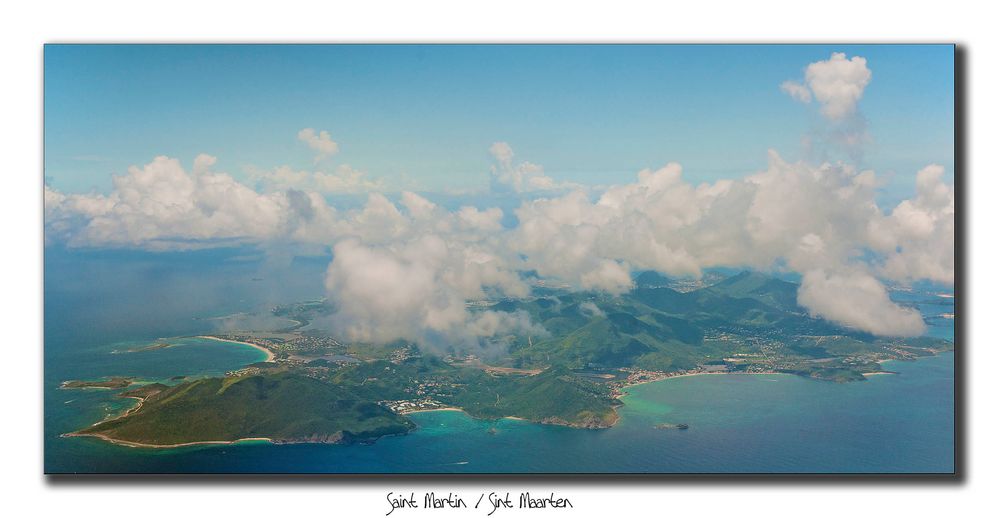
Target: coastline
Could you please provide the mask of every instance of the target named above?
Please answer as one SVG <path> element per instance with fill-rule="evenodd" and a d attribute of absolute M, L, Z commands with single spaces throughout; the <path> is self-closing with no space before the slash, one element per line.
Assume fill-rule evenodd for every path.
<path fill-rule="evenodd" d="M 766 375 L 795 376 L 795 374 L 775 372 L 695 372 L 669 376 L 659 379 L 641 381 L 622 386 L 620 395 L 616 398 L 621 404 L 614 407 L 614 419 L 609 425 L 596 427 L 578 426 L 560 422 L 539 422 L 516 416 L 506 416 L 499 418 L 528 422 L 541 425 L 550 425 L 581 429 L 608 429 L 617 425 L 622 417 L 617 411 L 618 406 L 626 405 L 624 398 L 632 395 L 627 388 L 649 383 L 666 381 L 670 379 L 705 375 L 750 375 L 755 376 Z M 113 438 L 99 433 L 68 432 L 61 437 L 94 437 L 117 445 L 140 448 L 177 448 L 201 445 L 229 445 L 247 442 L 266 442 L 272 444 L 279 444 L 285 441 L 276 441 L 268 437 L 250 437 L 231 440 L 207 440 L 165 445 L 144 443 Z M 461 407 L 441 407 L 437 408 L 410 410 L 398 413 L 402 415 L 426 412 L 451 411 L 463 413 L 472 419 L 480 420 Z M 102 420 L 94 424 L 120 419 L 132 414 L 142 408 L 145 398 L 133 396 L 125 396 L 138 400 L 138 404 L 119 415 Z M 234 340 L 229 340 L 208 336 L 198 336 L 201 338 L 245 344 L 268 352 L 268 362 L 272 359 L 273 353 L 258 345 Z M 862 374 L 866 377 L 885 374 L 899 374 L 892 371 L 880 371 Z M 893 360 L 883 360 L 878 362 L 882 364 Z"/>
<path fill-rule="evenodd" d="M 786 372 L 767 371 L 765 372 L 699 372 L 680 374 L 668 376 L 658 379 L 647 380 L 631 383 L 627 383 L 621 386 L 620 390 L 624 391 L 628 388 L 649 383 L 665 381 L 678 378 L 708 375 L 766 375 L 789 376 L 798 376 L 800 375 Z M 899 374 L 895 371 L 881 370 L 883 371 L 860 373 L 865 377 L 890 374 Z M 883 367 L 886 363 L 898 361 L 919 361 L 922 357 L 918 357 L 911 360 L 883 359 L 876 362 Z M 935 357 L 947 353 L 953 353 L 953 350 L 944 350 L 940 351 L 934 351 L 934 354 L 924 357 Z M 801 376 L 809 379 L 813 379 L 806 376 Z"/>
<path fill-rule="evenodd" d="M 405 415 L 415 413 L 433 412 L 440 411 L 457 411 L 467 413 L 464 409 L 457 407 L 442 407 L 438 408 L 433 408 L 423 409 L 409 410 L 398 412 L 401 415 Z"/>
<path fill-rule="evenodd" d="M 125 398 L 137 400 L 137 402 L 134 406 L 127 409 L 122 414 L 107 417 L 90 425 L 91 426 L 96 426 L 108 422 L 117 420 L 128 416 L 138 411 L 142 406 L 146 398 L 135 396 L 124 396 Z M 92 434 L 77 434 L 77 432 L 71 432 L 61 435 L 65 436 L 90 435 Z"/>
<path fill-rule="evenodd" d="M 577 426 L 572 424 L 556 422 L 540 422 L 517 416 L 504 416 L 495 420 L 509 419 L 510 420 L 527 422 L 539 425 L 561 426 L 569 428 L 580 429 L 605 429 L 610 428 L 617 424 L 620 419 L 620 414 L 616 412 L 617 405 L 614 408 L 614 419 L 609 425 L 600 427 Z M 440 407 L 442 408 L 412 410 L 399 413 L 402 415 L 417 413 L 444 411 L 453 411 L 463 413 L 471 419 L 478 421 L 485 420 L 494 420 L 486 418 L 479 418 L 474 416 L 463 409 L 458 407 Z"/>
<path fill-rule="evenodd" d="M 63 433 L 60 437 L 94 437 L 113 444 L 137 448 L 176 448 L 199 445 L 220 445 L 233 444 L 250 441 L 265 441 L 269 443 L 275 443 L 271 438 L 259 437 L 241 438 L 229 441 L 217 440 L 196 441 L 176 444 L 164 445 L 144 443 L 113 438 L 101 433 L 85 433 L 78 431 Z M 264 362 L 274 362 L 276 355 L 268 349 L 260 345 L 238 340 L 230 340 L 208 335 L 196 335 L 195 338 L 227 343 L 234 343 L 251 347 L 265 353 L 267 357 Z M 137 404 L 118 415 L 110 416 L 91 425 L 96 426 L 100 424 L 125 418 L 139 411 L 147 398 L 138 396 L 123 396 L 129 399 L 137 400 Z M 98 388 L 110 389 L 110 387 L 93 387 Z"/>
<path fill-rule="evenodd" d="M 194 337 L 221 342 L 234 343 L 249 346 L 266 353 L 267 357 L 265 362 L 274 362 L 276 356 L 273 352 L 266 348 L 257 344 L 243 341 L 226 339 L 208 335 L 198 335 Z"/>
<path fill-rule="evenodd" d="M 628 383 L 622 386 L 621 389 L 623 391 L 631 387 L 651 383 L 666 381 L 679 378 L 707 375 L 769 375 L 792 376 L 797 376 L 794 374 L 773 371 L 771 372 L 701 372 L 689 373 L 667 376 L 659 379 L 647 380 L 632 383 Z"/>
<path fill-rule="evenodd" d="M 184 443 L 164 445 L 135 442 L 112 438 L 104 434 L 71 432 L 61 435 L 64 437 L 93 437 L 118 445 L 136 448 L 155 448 L 159 449 L 176 448 L 201 445 L 230 445 L 244 442 L 257 441 L 267 442 L 273 444 L 274 442 L 271 438 L 263 437 L 242 438 L 229 441 L 219 440 L 196 441 Z"/>
<path fill-rule="evenodd" d="M 443 407 L 439 408 L 425 409 L 410 410 L 398 413 L 404 415 L 416 413 L 434 412 L 441 411 L 454 411 L 464 413 L 471 419 L 480 420 L 480 419 L 473 416 L 461 407 Z M 521 421 L 529 421 L 528 419 L 515 416 L 504 416 L 498 419 L 507 419 Z"/>

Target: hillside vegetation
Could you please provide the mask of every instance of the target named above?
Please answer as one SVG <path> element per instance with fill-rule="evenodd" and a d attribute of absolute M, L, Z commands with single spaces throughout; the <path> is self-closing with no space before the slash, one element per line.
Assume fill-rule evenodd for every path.
<path fill-rule="evenodd" d="M 348 442 L 370 440 L 384 435 L 405 433 L 414 426 L 410 421 L 369 400 L 359 397 L 345 388 L 303 376 L 287 373 L 232 378 L 213 378 L 187 382 L 156 393 L 146 399 L 138 410 L 118 419 L 104 422 L 83 430 L 81 434 L 101 435 L 111 439 L 154 445 L 168 445 L 207 441 L 232 441 L 245 438 L 268 438 L 276 442 Z"/>

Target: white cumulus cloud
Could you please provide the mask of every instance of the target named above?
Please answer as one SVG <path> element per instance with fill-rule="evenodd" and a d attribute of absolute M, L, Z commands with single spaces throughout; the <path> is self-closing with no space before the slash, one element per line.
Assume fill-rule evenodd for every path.
<path fill-rule="evenodd" d="M 788 94 L 795 100 L 806 104 L 811 102 L 812 98 L 810 90 L 804 85 L 795 81 L 787 80 L 780 85 L 781 90 Z"/>
<path fill-rule="evenodd" d="M 740 179 L 697 185 L 684 181 L 679 164 L 640 172 L 636 182 L 609 188 L 595 201 L 580 191 L 558 197 L 527 201 L 515 212 L 520 224 L 509 232 L 509 246 L 523 255 L 525 265 L 546 277 L 554 277 L 578 288 L 620 293 L 629 289 L 628 271 L 649 269 L 672 275 L 699 275 L 703 269 L 713 267 L 750 267 L 766 270 L 778 265 L 803 274 L 813 271 L 828 272 L 832 279 L 857 279 L 863 273 L 865 290 L 873 283 L 885 289 L 873 274 L 901 282 L 925 279 L 953 283 L 953 189 L 941 183 L 942 169 L 935 165 L 923 170 L 917 178 L 918 195 L 887 214 L 876 204 L 876 173 L 843 164 L 788 163 L 772 151 L 767 169 Z M 836 311 L 836 292 L 811 289 L 798 301 L 821 316 L 877 334 L 913 331 L 912 317 L 885 298 L 871 298 L 869 303 L 881 307 L 883 317 L 895 315 L 909 327 L 877 325 L 855 313 Z M 865 259 L 871 251 L 877 252 L 875 259 Z"/>
<path fill-rule="evenodd" d="M 494 142 L 489 150 L 495 161 L 491 169 L 491 186 L 494 191 L 522 193 L 562 191 L 581 187 L 580 185 L 569 182 L 560 182 L 545 174 L 543 167 L 526 161 L 515 164 L 513 160 L 514 156 L 513 150 L 507 142 Z"/>
<path fill-rule="evenodd" d="M 339 146 L 337 142 L 333 141 L 328 131 L 324 130 L 318 132 L 312 128 L 306 128 L 299 131 L 297 139 L 304 143 L 315 152 L 315 162 L 319 162 L 339 152 Z"/>
<path fill-rule="evenodd" d="M 904 282 L 923 279 L 950 284 L 954 283 L 954 271 L 955 211 L 953 186 L 945 184 L 942 179 L 944 167 L 933 164 L 918 171 L 916 182 L 917 194 L 914 199 L 901 201 L 886 219 L 873 221 L 870 227 L 872 246 L 887 256 L 880 273 L 888 278 Z"/>
<path fill-rule="evenodd" d="M 127 174 L 113 177 L 114 190 L 108 195 L 92 194 L 61 194 L 46 188 L 46 226 L 55 234 L 62 233 L 70 246 L 136 247 L 154 249 L 187 248 L 237 242 L 260 242 L 277 239 L 316 240 L 330 239 L 328 230 L 336 213 L 318 194 L 280 192 L 260 194 L 226 174 L 208 170 L 216 162 L 212 156 L 201 155 L 196 159 L 193 173 L 186 172 L 178 160 L 162 156 L 141 167 L 129 167 Z"/>
<path fill-rule="evenodd" d="M 334 248 L 334 256 L 326 275 L 326 287 L 331 300 L 336 301 L 338 309 L 332 317 L 334 327 L 352 340 L 372 342 L 387 342 L 398 339 L 412 340 L 422 345 L 440 350 L 445 346 L 468 348 L 480 347 L 482 339 L 498 335 L 525 333 L 541 336 L 546 332 L 531 321 L 527 314 L 489 311 L 471 313 L 466 307 L 466 300 L 483 298 L 485 289 L 492 288 L 505 295 L 526 296 L 527 288 L 502 268 L 489 253 L 475 247 L 428 233 L 398 244 L 371 247 L 355 239 L 342 240 Z"/>
<path fill-rule="evenodd" d="M 865 273 L 858 272 L 829 273 L 819 270 L 813 270 L 805 273 L 797 295 L 799 303 L 808 308 L 813 315 L 878 335 L 901 336 L 917 336 L 925 333 L 925 325 L 918 311 L 910 308 L 904 308 L 891 301 L 885 288 L 877 279 Z"/>
<path fill-rule="evenodd" d="M 805 70 L 804 82 L 786 81 L 781 84 L 781 89 L 797 101 L 808 103 L 814 98 L 819 104 L 821 113 L 832 121 L 841 121 L 853 115 L 857 109 L 857 105 L 872 77 L 872 73 L 865 58 L 857 56 L 848 59 L 845 53 L 833 53 L 828 60 L 822 60 L 809 64 Z"/>
<path fill-rule="evenodd" d="M 788 162 L 772 151 L 766 169 L 740 178 L 697 184 L 686 181 L 679 163 L 640 171 L 633 182 L 606 188 L 599 196 L 580 189 L 521 201 L 513 228 L 504 227 L 502 209 L 466 206 L 450 211 L 413 192 L 403 192 L 396 201 L 374 191 L 358 209 L 339 211 L 327 204 L 320 191 L 290 187 L 315 187 L 307 174 L 261 193 L 214 169 L 214 158 L 200 155 L 189 173 L 175 159 L 160 157 L 115 179 L 111 194 L 66 194 L 45 187 L 46 241 L 62 240 L 73 246 L 171 249 L 246 243 L 274 246 L 295 243 L 329 246 L 335 251 L 326 279 L 330 299 L 336 304 L 335 325 L 356 340 L 386 341 L 402 337 L 429 345 L 451 344 L 484 345 L 492 334 L 540 333 L 521 315 L 492 315 L 467 309 L 466 302 L 498 296 L 523 297 L 530 292 L 520 273 L 531 270 L 579 289 L 619 294 L 631 290 L 633 270 L 654 270 L 668 275 L 697 276 L 710 267 L 785 268 L 805 276 L 798 301 L 814 315 L 875 334 L 910 335 L 922 332 L 920 315 L 890 302 L 882 279 L 903 283 L 924 279 L 952 284 L 954 273 L 954 194 L 938 164 L 917 173 L 916 195 L 887 211 L 878 206 L 875 195 L 880 181 L 874 172 L 839 163 Z M 513 160 L 502 146 L 497 150 L 498 160 Z"/>

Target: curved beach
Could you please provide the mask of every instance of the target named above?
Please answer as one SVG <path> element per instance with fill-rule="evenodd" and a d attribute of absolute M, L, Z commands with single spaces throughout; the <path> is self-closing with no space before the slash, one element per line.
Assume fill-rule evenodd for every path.
<path fill-rule="evenodd" d="M 254 348 L 263 352 L 267 355 L 266 362 L 273 362 L 277 356 L 272 351 L 260 345 L 248 342 L 236 340 L 226 339 L 208 335 L 198 335 L 196 338 L 206 339 L 215 341 L 245 345 Z"/>

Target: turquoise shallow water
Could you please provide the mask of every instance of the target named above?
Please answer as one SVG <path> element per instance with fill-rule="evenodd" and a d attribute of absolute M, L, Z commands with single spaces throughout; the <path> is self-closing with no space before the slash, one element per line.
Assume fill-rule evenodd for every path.
<path fill-rule="evenodd" d="M 954 356 L 950 353 L 913 362 L 891 362 L 885 367 L 900 374 L 874 376 L 865 382 L 838 384 L 785 375 L 715 375 L 684 377 L 631 387 L 617 425 L 608 430 L 578 430 L 513 420 L 479 421 L 453 410 L 412 414 L 420 429 L 406 436 L 385 438 L 372 445 L 273 445 L 262 443 L 155 450 L 117 446 L 92 438 L 64 438 L 59 436 L 132 406 L 133 401 L 114 398 L 110 390 L 58 390 L 60 381 L 122 374 L 154 382 L 174 375 L 211 376 L 263 359 L 263 353 L 249 347 L 197 339 L 166 339 L 174 347 L 138 352 L 121 352 L 155 343 L 157 338 L 213 332 L 212 323 L 192 317 L 241 310 L 240 300 L 260 300 L 260 292 L 288 282 L 262 286 L 248 279 L 262 274 L 241 262 L 230 268 L 193 272 L 166 279 L 186 287 L 175 295 L 190 294 L 193 285 L 218 285 L 223 293 L 204 293 L 178 304 L 156 303 L 170 288 L 154 289 L 163 271 L 155 263 L 126 270 L 123 282 L 109 282 L 102 292 L 89 283 L 74 291 L 69 278 L 64 284 L 46 257 L 45 432 L 45 468 L 47 472 L 130 473 L 134 472 L 299 473 L 567 473 L 782 473 L 791 472 L 854 473 L 952 472 L 954 465 Z M 936 319 L 931 334 L 953 338 L 952 321 Z M 932 299 L 919 307 L 927 316 L 954 310 Z M 690 424 L 689 430 L 657 430 L 654 425 L 662 422 Z M 312 294 L 306 288 L 285 295 L 288 300 L 304 300 Z M 114 279 L 122 279 L 121 270 L 114 270 Z M 89 275 L 110 275 L 101 270 Z"/>
<path fill-rule="evenodd" d="M 609 430 L 578 430 L 505 419 L 497 422 L 479 421 L 455 410 L 412 414 L 421 428 L 412 435 L 384 438 L 373 445 L 288 445 L 250 444 L 197 447 L 169 450 L 148 450 L 120 447 L 89 438 L 51 438 L 46 455 L 48 471 L 127 472 L 391 472 L 395 473 L 456 472 L 694 472 L 698 473 L 859 472 L 949 472 L 953 470 L 952 372 L 954 355 L 891 364 L 900 374 L 875 376 L 865 383 L 838 384 L 782 375 L 716 375 L 679 378 L 631 387 L 618 424 Z M 79 406 L 96 408 L 110 400 L 108 392 L 59 391 L 76 398 Z M 653 425 L 663 422 L 690 424 L 689 430 L 658 430 Z M 59 423 L 79 422 L 66 414 Z"/>

